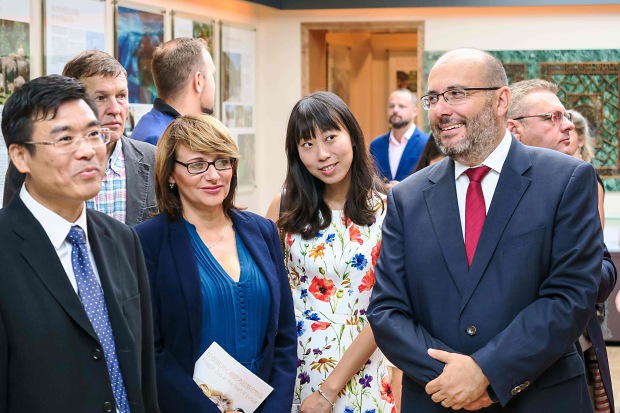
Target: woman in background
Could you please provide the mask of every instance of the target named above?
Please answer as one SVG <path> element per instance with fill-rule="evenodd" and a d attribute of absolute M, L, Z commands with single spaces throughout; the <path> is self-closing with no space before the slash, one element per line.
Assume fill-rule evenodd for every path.
<path fill-rule="evenodd" d="M 282 194 L 275 197 L 266 216 L 276 221 L 284 235 L 285 260 L 294 301 L 298 341 L 298 364 L 294 398 L 301 406 L 301 413 L 363 413 L 367 412 L 392 413 L 394 400 L 384 358 L 378 349 L 366 317 L 366 311 L 374 282 L 374 269 L 381 243 L 381 228 L 385 210 L 382 185 L 375 175 L 361 129 L 348 107 L 338 96 L 328 92 L 317 92 L 302 98 L 294 107 L 289 119 L 285 143 L 288 163 L 287 175 Z"/>
<path fill-rule="evenodd" d="M 256 411 L 264 413 L 288 413 L 291 407 L 296 365 L 296 334 L 292 302 L 277 229 L 273 222 L 252 213 L 241 211 L 233 204 L 237 185 L 238 149 L 229 131 L 216 119 L 209 115 L 177 117 L 167 128 L 158 143 L 155 170 L 158 215 L 135 228 L 141 240 L 151 283 L 153 312 L 158 396 L 161 409 L 167 413 L 220 413 L 218 407 L 203 392 L 193 380 L 194 363 L 212 343 L 217 343 L 234 358 L 273 387 L 273 391 Z"/>
<path fill-rule="evenodd" d="M 592 146 L 590 133 L 587 121 L 582 114 L 575 110 L 570 110 L 566 111 L 572 115 L 572 123 L 574 124 L 575 128 L 569 132 L 570 141 L 569 141 L 570 155 L 576 158 L 581 159 L 586 162 L 590 163 L 594 157 L 594 151 Z M 602 228 L 604 228 L 604 200 L 605 190 L 600 176 L 596 173 L 596 177 L 598 182 L 598 207 Z"/>
<path fill-rule="evenodd" d="M 438 162 L 445 158 L 445 156 L 438 147 L 436 141 L 431 133 L 418 162 L 414 171 L 414 173 L 428 166 Z"/>

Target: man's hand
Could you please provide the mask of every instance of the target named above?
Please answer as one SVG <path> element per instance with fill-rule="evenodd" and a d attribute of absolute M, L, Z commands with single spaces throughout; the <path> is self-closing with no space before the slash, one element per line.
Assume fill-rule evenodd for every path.
<path fill-rule="evenodd" d="M 487 391 L 485 391 L 482 396 L 472 402 L 468 404 L 463 407 L 465 410 L 472 411 L 480 410 L 481 409 L 489 406 L 494 403 L 493 402 L 490 397 Z"/>
<path fill-rule="evenodd" d="M 431 395 L 434 402 L 439 403 L 444 407 L 456 410 L 469 406 L 475 407 L 479 405 L 482 407 L 486 399 L 480 397 L 485 395 L 489 382 L 477 363 L 470 356 L 433 349 L 428 349 L 429 356 L 445 364 L 443 371 L 437 378 L 429 382 L 425 388 L 427 394 Z M 490 400 L 487 393 L 488 402 Z"/>

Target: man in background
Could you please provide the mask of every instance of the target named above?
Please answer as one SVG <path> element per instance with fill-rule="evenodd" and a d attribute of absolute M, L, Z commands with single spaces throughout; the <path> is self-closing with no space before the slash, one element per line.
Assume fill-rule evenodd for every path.
<path fill-rule="evenodd" d="M 407 89 L 398 89 L 391 93 L 388 100 L 388 119 L 392 129 L 386 134 L 378 137 L 371 142 L 370 151 L 378 172 L 384 181 L 392 186 L 405 178 L 413 172 L 422 153 L 429 136 L 417 128 L 414 122 L 418 112 L 417 107 L 417 96 Z"/>
<path fill-rule="evenodd" d="M 557 85 L 541 79 L 530 79 L 515 83 L 510 86 L 512 99 L 508 114 L 508 128 L 516 138 L 526 145 L 548 148 L 572 156 L 569 134 L 574 128 L 569 115 L 557 96 Z M 596 413 L 615 412 L 611 378 L 607 353 L 600 322 L 597 316 L 597 311 L 594 306 L 584 334 L 578 339 L 584 359 L 592 399 Z M 596 302 L 603 305 L 616 286 L 617 272 L 607 248 L 605 247 Z"/>
<path fill-rule="evenodd" d="M 2 265 L 0 288 L 0 410 L 4 413 L 84 412 L 157 413 L 152 319 L 149 287 L 146 267 L 137 235 L 129 227 L 106 215 L 85 207 L 85 201 L 93 198 L 100 190 L 106 167 L 106 146 L 111 134 L 97 119 L 95 103 L 87 94 L 83 84 L 72 78 L 53 75 L 38 78 L 22 86 L 5 103 L 2 120 L 2 131 L 12 163 L 26 179 L 7 207 L 0 210 L 0 261 Z"/>
<path fill-rule="evenodd" d="M 202 113 L 213 114 L 215 87 L 215 66 L 208 50 L 208 46 L 204 39 L 186 38 L 176 38 L 158 46 L 154 51 L 151 65 L 151 69 L 158 95 L 151 110 L 141 117 L 130 138 L 151 143 L 155 145 L 166 127 L 177 117 L 189 114 L 197 115 Z"/>
<path fill-rule="evenodd" d="M 101 191 L 86 202 L 87 207 L 100 211 L 132 227 L 149 218 L 155 209 L 154 170 L 155 147 L 150 144 L 131 140 L 123 135 L 129 107 L 128 99 L 127 72 L 120 63 L 107 53 L 96 50 L 89 50 L 80 54 L 67 63 L 63 70 L 63 75 L 80 80 L 86 87 L 86 91 L 96 104 L 101 125 L 111 131 L 111 139 L 106 148 L 107 163 Z M 24 179 L 16 170 L 13 165 L 9 165 L 6 178 L 3 205 L 6 206 L 19 190 Z"/>

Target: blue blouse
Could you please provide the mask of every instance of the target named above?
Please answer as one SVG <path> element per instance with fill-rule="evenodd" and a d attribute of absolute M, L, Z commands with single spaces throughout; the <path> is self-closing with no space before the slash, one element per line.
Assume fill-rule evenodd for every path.
<path fill-rule="evenodd" d="M 264 276 L 235 230 L 235 237 L 241 271 L 239 281 L 235 282 L 225 271 L 211 253 L 199 236 L 194 225 L 186 221 L 186 226 L 188 230 L 196 258 L 201 284 L 203 320 L 202 321 L 200 355 L 214 342 L 218 343 L 223 349 L 252 372 L 256 373 L 266 341 L 266 335 L 271 309 L 271 299 L 269 287 Z"/>

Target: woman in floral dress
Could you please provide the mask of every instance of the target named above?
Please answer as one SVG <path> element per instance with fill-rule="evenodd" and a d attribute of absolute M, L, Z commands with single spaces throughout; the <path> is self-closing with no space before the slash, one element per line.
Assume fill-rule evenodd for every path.
<path fill-rule="evenodd" d="M 366 317 L 366 311 L 374 282 L 374 269 L 381 243 L 381 227 L 385 211 L 382 185 L 375 176 L 360 127 L 346 104 L 337 96 L 328 92 L 316 92 L 301 99 L 294 107 L 289 120 L 286 138 L 288 169 L 283 192 L 275 197 L 266 216 L 276 220 L 283 234 L 285 258 L 295 306 L 298 341 L 298 367 L 294 401 L 301 404 L 300 413 L 393 413 L 394 400 L 384 358 L 378 349 Z"/>

